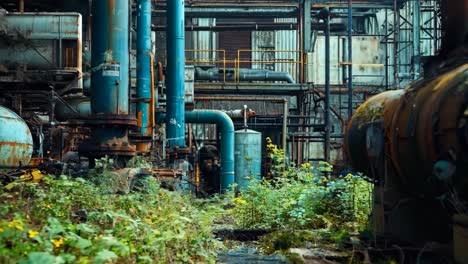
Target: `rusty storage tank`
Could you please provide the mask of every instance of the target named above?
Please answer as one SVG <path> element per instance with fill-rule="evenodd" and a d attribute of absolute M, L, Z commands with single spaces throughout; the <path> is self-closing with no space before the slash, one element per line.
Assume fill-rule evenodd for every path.
<path fill-rule="evenodd" d="M 348 125 L 345 137 L 345 150 L 349 160 L 356 171 L 362 172 L 375 180 L 378 194 L 374 202 L 374 219 L 377 223 L 376 231 L 391 235 L 407 241 L 436 241 L 445 242 L 449 241 L 451 216 L 459 211 L 460 205 L 468 201 L 468 66 L 464 60 L 456 59 L 440 69 L 437 75 L 414 83 L 404 90 L 390 91 L 374 96 L 358 108 Z"/>
<path fill-rule="evenodd" d="M 374 173 L 369 161 L 372 159 L 378 159 L 378 157 L 383 151 L 384 146 L 383 123 L 391 121 L 392 116 L 388 109 L 392 109 L 392 105 L 397 103 L 404 91 L 402 90 L 394 90 L 379 94 L 369 99 L 358 108 L 348 125 L 345 141 L 346 150 L 348 154 L 348 157 L 352 164 L 354 169 L 367 175 L 372 177 Z"/>
<path fill-rule="evenodd" d="M 468 64 L 464 64 L 434 77 L 417 82 L 402 91 L 391 91 L 377 95 L 366 102 L 357 110 L 348 127 L 346 135 L 346 149 L 351 162 L 356 169 L 372 176 L 370 165 L 376 153 L 381 153 L 390 159 L 393 169 L 404 189 L 408 192 L 431 196 L 437 196 L 447 191 L 447 185 L 453 185 L 459 189 L 468 190 L 468 177 L 464 176 L 468 169 Z M 468 192 L 462 192 L 468 200 Z"/>
<path fill-rule="evenodd" d="M 235 180 L 238 186 L 239 190 L 247 188 L 254 179 L 259 179 L 261 178 L 262 134 L 256 131 L 247 129 L 243 129 L 235 132 Z"/>
<path fill-rule="evenodd" d="M 12 111 L 7 108 L 0 106 L 0 167 L 4 166 L 9 167 L 11 166 L 28 165 L 32 156 L 33 148 L 33 140 L 29 128 L 22 118 Z"/>

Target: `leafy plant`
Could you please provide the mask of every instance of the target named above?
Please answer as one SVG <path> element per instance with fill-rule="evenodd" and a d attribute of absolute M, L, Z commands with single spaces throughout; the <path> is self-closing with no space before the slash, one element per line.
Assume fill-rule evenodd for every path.
<path fill-rule="evenodd" d="M 344 177 L 333 177 L 329 175 L 333 168 L 330 164 L 321 161 L 316 168 L 309 163 L 305 163 L 299 166 L 284 167 L 284 152 L 279 150 L 267 139 L 270 157 L 273 161 L 273 167 L 276 177 L 270 180 L 265 179 L 254 183 L 232 200 L 234 207 L 230 211 L 233 216 L 238 227 L 253 229 L 257 228 L 278 229 L 317 229 L 344 230 L 348 232 L 362 231 L 366 226 L 371 209 L 372 185 L 363 175 L 348 175 Z"/>
<path fill-rule="evenodd" d="M 81 178 L 73 179 L 63 176 L 57 180 L 47 177 L 40 183 L 20 182 L 13 185 L 10 189 L 0 188 L 0 252 L 0 263 L 74 263 L 181 263 L 213 263 L 216 257 L 216 253 L 223 245 L 212 236 L 210 224 L 215 216 L 195 205 L 192 197 L 186 196 L 159 188 L 158 182 L 151 178 L 145 179 L 150 187 L 144 192 L 133 192 L 127 195 L 109 194 L 102 187 Z"/>

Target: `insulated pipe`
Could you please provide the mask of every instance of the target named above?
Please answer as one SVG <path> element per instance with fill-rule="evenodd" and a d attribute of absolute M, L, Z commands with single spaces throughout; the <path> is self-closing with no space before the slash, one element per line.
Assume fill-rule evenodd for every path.
<path fill-rule="evenodd" d="M 221 191 L 225 191 L 229 189 L 230 185 L 234 184 L 235 180 L 234 165 L 234 125 L 230 117 L 224 112 L 216 110 L 197 110 L 185 112 L 185 118 L 187 123 L 212 124 L 217 124 L 221 129 L 221 142 L 220 146 L 221 154 L 220 156 L 221 160 Z"/>
<path fill-rule="evenodd" d="M 284 81 L 288 83 L 296 83 L 292 77 L 289 73 L 285 72 L 278 72 L 259 69 L 241 69 L 237 70 L 232 68 L 228 68 L 224 69 L 220 68 L 213 68 L 206 70 L 197 67 L 195 70 L 195 80 L 214 81 L 235 81 L 237 76 L 239 81 Z"/>
<path fill-rule="evenodd" d="M 185 147 L 185 118 L 184 114 L 185 110 L 184 99 L 185 89 L 184 85 L 185 75 L 185 47 L 184 43 L 185 39 L 184 22 L 184 0 L 172 0 L 167 2 L 167 75 L 167 115 L 166 124 L 168 147 Z"/>
<path fill-rule="evenodd" d="M 152 51 L 151 42 L 151 0 L 139 0 L 138 6 L 137 23 L 137 86 L 136 91 L 138 100 L 137 107 L 137 121 L 139 132 L 143 135 L 151 135 L 152 133 L 150 108 L 151 100 L 151 62 Z"/>

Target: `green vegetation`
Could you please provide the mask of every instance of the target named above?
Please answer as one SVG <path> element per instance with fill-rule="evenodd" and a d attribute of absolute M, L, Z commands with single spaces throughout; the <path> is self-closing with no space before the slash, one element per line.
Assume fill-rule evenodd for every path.
<path fill-rule="evenodd" d="M 304 246 L 306 242 L 310 244 L 324 246 L 329 245 L 336 249 L 343 248 L 344 243 L 350 241 L 351 234 L 356 234 L 368 228 L 368 220 L 371 210 L 372 185 L 363 176 L 349 174 L 344 177 L 333 177 L 329 175 L 332 170 L 332 166 L 321 161 L 315 169 L 310 163 L 285 168 L 283 152 L 267 140 L 270 157 L 273 161 L 273 179 L 259 181 L 249 187 L 238 194 L 231 193 L 234 208 L 229 210 L 237 227 L 245 229 L 268 229 L 276 231 L 262 239 L 261 243 L 264 253 L 271 254 L 277 251 L 286 253 L 288 248 Z"/>
<path fill-rule="evenodd" d="M 138 176 L 142 170 L 150 169 L 151 165 L 142 159 L 131 160 L 128 166 L 136 169 L 112 170 L 113 161 L 106 158 L 96 161 L 96 167 L 84 177 L 61 176 L 57 178 L 35 175 L 34 179 L 16 181 L 0 188 L 0 263 L 181 263 L 214 263 L 219 250 L 226 247 L 212 235 L 213 228 L 248 229 L 265 229 L 275 231 L 260 240 L 263 252 L 269 255 L 278 251 L 287 254 L 289 247 L 302 247 L 305 241 L 315 245 L 332 244 L 339 249 L 352 235 L 365 229 L 370 212 L 372 186 L 363 176 L 350 174 L 344 177 L 331 177 L 332 166 L 321 162 L 315 169 L 309 162 L 298 166 L 286 166 L 284 152 L 268 141 L 269 155 L 273 162 L 271 178 L 256 182 L 246 190 L 236 194 L 235 187 L 225 195 L 202 200 L 160 188 L 159 184 L 154 178 Z"/>
<path fill-rule="evenodd" d="M 40 264 L 55 263 L 187 263 L 214 263 L 218 249 L 222 248 L 222 244 L 212 236 L 210 225 L 212 218 L 206 211 L 196 208 L 191 202 L 191 198 L 159 188 L 158 184 L 151 178 L 141 180 L 145 185 L 145 192 L 132 192 L 126 195 L 109 193 L 107 186 L 102 187 L 82 178 L 72 179 L 63 176 L 59 179 L 45 178 L 39 183 L 27 182 L 16 182 L 0 189 L 0 263 L 36 263 Z"/>
<path fill-rule="evenodd" d="M 332 170 L 331 165 L 321 162 L 317 168 L 312 167 L 310 163 L 306 163 L 299 166 L 294 166 L 284 169 L 284 154 L 269 142 L 270 156 L 274 162 L 274 172 L 277 176 L 270 180 L 265 180 L 257 182 L 239 194 L 232 201 L 235 206 L 231 211 L 238 227 L 242 228 L 283 229 L 328 229 L 353 232 L 361 231 L 366 228 L 367 221 L 371 210 L 371 203 L 372 185 L 362 176 L 349 174 L 343 178 L 327 176 Z"/>

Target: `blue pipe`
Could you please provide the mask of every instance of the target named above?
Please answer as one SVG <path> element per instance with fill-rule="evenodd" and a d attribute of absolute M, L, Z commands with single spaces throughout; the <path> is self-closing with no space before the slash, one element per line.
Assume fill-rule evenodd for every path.
<path fill-rule="evenodd" d="M 92 24 L 92 33 L 93 37 L 91 62 L 92 66 L 91 73 L 91 106 L 93 114 L 99 113 L 114 114 L 129 114 L 129 80 L 128 76 L 129 68 L 129 6 L 127 0 L 101 0 L 92 2 L 92 8 L 93 17 Z"/>
<path fill-rule="evenodd" d="M 128 128 L 135 123 L 129 114 L 129 5 L 127 0 L 100 0 L 92 2 L 92 36 L 91 81 L 90 99 L 91 105 L 91 123 L 98 126 L 93 128 L 91 139 L 82 143 L 79 148 L 79 152 L 88 157 L 97 157 L 107 155 L 113 155 L 125 157 L 135 155 L 135 147 L 128 142 Z M 117 117 L 119 124 L 113 123 Z"/>
<path fill-rule="evenodd" d="M 235 133 L 233 121 L 231 119 L 226 113 L 216 110 L 195 110 L 185 112 L 185 118 L 187 123 L 216 124 L 221 128 L 221 142 L 220 146 L 221 156 L 221 191 L 225 191 L 229 189 L 230 185 L 234 184 L 235 180 L 234 157 L 234 137 Z"/>
<path fill-rule="evenodd" d="M 166 125 L 168 144 L 169 147 L 185 147 L 185 134 L 184 97 L 185 91 L 184 87 L 185 73 L 185 43 L 184 0 L 172 0 L 167 2 L 167 88 L 167 121 Z"/>
<path fill-rule="evenodd" d="M 151 127 L 150 103 L 151 97 L 151 73 L 150 75 L 151 59 L 151 0 L 140 0 L 138 5 L 137 26 L 137 87 L 136 91 L 139 101 L 137 104 L 137 113 L 138 127 L 141 134 L 146 135 L 152 134 Z"/>

